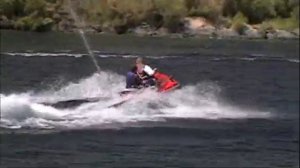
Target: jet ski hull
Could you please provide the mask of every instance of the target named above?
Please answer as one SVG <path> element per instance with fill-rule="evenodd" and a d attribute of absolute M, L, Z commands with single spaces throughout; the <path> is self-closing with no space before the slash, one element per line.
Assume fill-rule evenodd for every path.
<path fill-rule="evenodd" d="M 71 108 L 75 108 L 83 104 L 88 103 L 95 103 L 101 101 L 106 101 L 110 99 L 111 98 L 105 97 L 94 97 L 92 98 L 74 99 L 66 100 L 55 102 L 41 102 L 41 104 L 54 107 L 55 108 L 62 109 Z M 154 89 L 158 91 L 159 92 L 164 93 L 172 91 L 179 88 L 181 86 L 177 83 L 172 83 L 172 87 L 162 90 L 157 90 L 156 87 L 145 88 L 139 89 L 127 89 L 120 92 L 119 91 L 119 95 L 124 99 L 120 101 L 108 106 L 107 108 L 118 107 L 123 104 L 127 102 L 131 99 L 134 98 L 134 95 L 140 94 L 147 89 Z"/>

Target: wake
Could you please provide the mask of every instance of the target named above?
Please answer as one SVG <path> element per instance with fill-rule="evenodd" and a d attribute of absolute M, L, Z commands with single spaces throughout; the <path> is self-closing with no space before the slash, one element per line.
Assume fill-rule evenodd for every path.
<path fill-rule="evenodd" d="M 124 77 L 118 75 L 110 72 L 101 72 L 81 80 L 76 83 L 70 83 L 63 87 L 57 90 L 47 90 L 36 93 L 30 92 L 5 95 L 1 94 L 1 114 L 0 127 L 14 129 L 27 128 L 50 129 L 80 129 L 97 128 L 101 129 L 118 125 L 126 126 L 127 123 L 136 123 L 145 121 L 158 122 L 164 122 L 167 118 L 204 119 L 216 120 L 221 119 L 269 118 L 272 117 L 271 113 L 261 111 L 244 109 L 224 103 L 223 104 L 219 94 L 220 88 L 216 85 L 212 83 L 200 83 L 183 87 L 170 93 L 161 94 L 151 90 L 147 90 L 133 99 L 117 107 L 109 107 L 109 106 L 122 100 L 118 93 L 119 91 L 123 90 L 125 81 Z M 65 100 L 90 98 L 91 97 L 106 97 L 106 99 L 88 103 L 84 103 L 76 107 L 60 109 L 40 103 L 43 102 L 56 102 Z"/>

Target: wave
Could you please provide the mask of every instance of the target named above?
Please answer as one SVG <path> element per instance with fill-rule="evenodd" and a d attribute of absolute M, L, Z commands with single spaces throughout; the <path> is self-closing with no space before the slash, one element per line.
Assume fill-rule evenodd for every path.
<path fill-rule="evenodd" d="M 216 84 L 208 82 L 204 82 L 193 85 L 185 86 L 173 92 L 164 94 L 158 93 L 154 91 L 148 90 L 137 96 L 133 99 L 122 105 L 116 108 L 108 108 L 108 106 L 121 100 L 117 93 L 123 89 L 125 80 L 122 76 L 109 72 L 101 72 L 81 80 L 77 83 L 70 83 L 56 90 L 46 90 L 35 93 L 32 92 L 11 94 L 7 95 L 1 94 L 1 118 L 0 127 L 13 129 L 26 128 L 51 129 L 79 129 L 96 128 L 103 129 L 103 128 L 120 126 L 125 127 L 130 123 L 137 123 L 146 121 L 157 122 L 165 122 L 168 118 L 185 119 L 206 119 L 213 120 L 224 119 L 267 118 L 272 117 L 271 113 L 255 110 L 250 110 L 223 103 L 219 94 L 221 90 Z M 83 104 L 74 108 L 59 109 L 42 104 L 41 102 L 55 102 L 63 100 L 92 97 L 97 96 L 109 98 L 103 101 Z"/>
<path fill-rule="evenodd" d="M 280 57 L 215 57 L 210 60 L 215 61 L 228 61 L 237 60 L 249 62 L 260 61 L 282 61 L 286 62 L 295 63 L 299 64 L 299 59 L 295 59 Z"/>
<path fill-rule="evenodd" d="M 14 56 L 35 57 L 53 57 L 62 56 L 80 58 L 78 57 L 88 56 L 88 54 L 76 53 L 70 53 L 69 51 L 67 52 L 58 52 L 54 53 L 40 52 L 8 52 L 2 53 L 3 55 Z M 94 54 L 95 52 L 95 56 L 102 58 L 136 58 L 137 56 L 138 55 L 124 54 L 116 54 L 102 53 L 98 51 L 93 51 Z M 153 56 L 149 55 L 151 56 L 145 56 L 143 57 L 154 59 L 174 58 L 181 57 L 179 56 Z"/>
<path fill-rule="evenodd" d="M 1 54 L 12 56 L 19 56 L 30 57 L 34 57 L 41 56 L 39 57 L 47 56 L 51 57 L 60 56 L 66 56 L 77 57 L 81 57 L 87 54 L 82 54 L 68 53 L 64 52 L 60 53 L 49 53 L 37 52 L 31 53 L 33 52 L 5 52 L 7 53 L 3 53 Z"/>
<path fill-rule="evenodd" d="M 269 56 L 261 54 L 251 54 L 247 56 L 243 56 L 235 57 L 226 55 L 226 56 L 219 55 L 218 57 L 212 56 L 199 56 L 205 59 L 208 59 L 212 61 L 229 61 L 233 60 L 248 61 L 252 62 L 255 61 L 286 61 L 291 63 L 295 63 L 299 64 L 299 59 L 293 58 L 288 58 L 277 56 Z M 73 53 L 72 54 L 70 50 L 67 50 L 63 51 L 50 53 L 44 52 L 34 52 L 30 51 L 26 52 L 8 52 L 2 53 L 2 54 L 10 56 L 15 56 L 34 57 L 55 57 L 59 56 L 72 57 L 78 58 L 81 57 L 88 56 L 88 54 L 78 53 Z M 94 53 L 96 57 L 103 58 L 136 58 L 137 56 L 138 55 L 130 54 L 121 54 L 105 53 L 101 51 L 94 50 L 93 53 Z M 184 55 L 165 55 L 159 56 L 151 55 L 143 56 L 146 58 L 151 59 L 182 58 L 188 58 L 198 56 L 194 54 L 186 54 Z"/>
<path fill-rule="evenodd" d="M 294 63 L 298 63 L 299 65 L 299 59 L 287 59 L 287 61 Z"/>

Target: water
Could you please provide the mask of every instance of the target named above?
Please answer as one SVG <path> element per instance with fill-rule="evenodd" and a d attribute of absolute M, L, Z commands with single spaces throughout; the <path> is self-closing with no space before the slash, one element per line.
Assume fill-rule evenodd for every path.
<path fill-rule="evenodd" d="M 94 55 L 103 73 L 95 73 L 95 68 L 82 46 L 76 34 L 62 34 L 58 33 L 42 34 L 13 32 L 5 31 L 1 41 L 1 121 L 0 125 L 1 139 L 1 167 L 44 167 L 299 167 L 299 161 L 299 54 L 298 41 L 237 41 L 197 39 L 139 38 L 130 36 L 120 37 L 106 35 L 90 37 Z M 182 88 L 171 93 L 162 95 L 149 91 L 139 96 L 135 99 L 117 108 L 106 108 L 111 104 L 120 100 L 116 93 L 125 87 L 125 74 L 137 55 L 143 55 L 150 65 L 175 77 L 182 84 Z M 97 103 L 84 104 L 74 108 L 58 109 L 39 104 L 42 102 L 53 102 L 69 99 L 90 97 L 99 96 L 107 98 Z M 23 43 L 22 39 L 30 35 L 30 39 Z M 131 41 L 130 46 L 127 41 Z"/>

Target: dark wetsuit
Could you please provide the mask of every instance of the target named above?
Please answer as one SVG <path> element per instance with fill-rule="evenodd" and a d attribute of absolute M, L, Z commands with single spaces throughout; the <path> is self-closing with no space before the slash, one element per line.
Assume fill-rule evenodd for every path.
<path fill-rule="evenodd" d="M 155 85 L 155 81 L 153 77 L 148 75 L 144 72 L 142 74 L 138 74 L 136 65 L 127 73 L 126 80 L 126 88 L 135 88 L 146 87 Z"/>
<path fill-rule="evenodd" d="M 140 81 L 136 72 L 137 72 L 137 68 L 135 65 L 134 68 L 133 66 L 129 72 L 127 72 L 126 79 L 126 88 L 137 88 L 141 85 L 141 81 Z"/>

